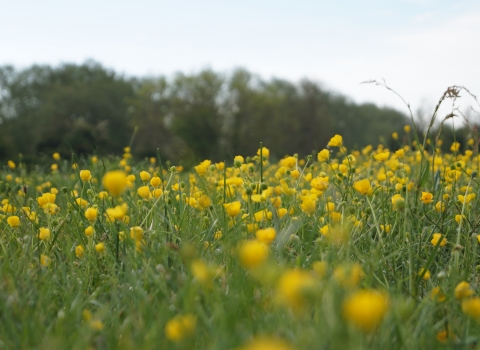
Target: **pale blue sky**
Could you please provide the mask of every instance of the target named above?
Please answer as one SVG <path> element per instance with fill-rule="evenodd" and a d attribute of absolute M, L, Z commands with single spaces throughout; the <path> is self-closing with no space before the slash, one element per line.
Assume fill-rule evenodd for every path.
<path fill-rule="evenodd" d="M 127 75 L 170 75 L 176 72 L 195 72 L 206 67 L 227 73 L 236 67 L 244 67 L 266 78 L 273 76 L 296 81 L 304 77 L 322 82 L 324 86 L 349 96 L 359 103 L 369 101 L 402 109 L 401 103 L 392 94 L 377 87 L 360 85 L 361 81 L 383 78 L 409 101 L 414 109 L 422 105 L 432 108 L 447 86 L 455 84 L 464 85 L 480 96 L 480 1 L 409 0 L 265 1 L 143 1 L 72 1 L 4 0 L 0 11 L 0 65 L 7 64 L 24 67 L 34 63 L 58 64 L 64 62 L 81 63 L 90 58 Z"/>

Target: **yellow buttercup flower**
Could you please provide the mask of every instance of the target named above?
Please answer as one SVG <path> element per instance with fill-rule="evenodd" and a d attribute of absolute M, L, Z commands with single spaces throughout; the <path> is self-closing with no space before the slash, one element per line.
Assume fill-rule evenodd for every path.
<path fill-rule="evenodd" d="M 447 241 L 447 239 L 440 233 L 434 233 L 431 241 L 432 245 L 436 246 L 439 242 L 440 241 L 440 242 L 439 246 L 442 247 L 446 245 Z M 441 241 L 439 240 L 441 239 Z"/>
<path fill-rule="evenodd" d="M 241 209 L 241 202 L 237 201 L 229 203 L 227 203 L 223 204 L 223 205 L 228 216 L 233 217 L 235 217 L 240 213 Z"/>
<path fill-rule="evenodd" d="M 83 180 L 81 181 L 87 182 L 91 180 L 92 176 L 90 170 L 81 170 L 80 173 L 80 178 Z"/>
<path fill-rule="evenodd" d="M 19 226 L 20 224 L 20 218 L 17 216 L 11 216 L 7 218 L 7 222 L 10 227 L 15 228 Z"/>
<path fill-rule="evenodd" d="M 98 213 L 98 209 L 93 207 L 92 207 L 85 209 L 85 217 L 89 222 L 93 222 L 96 220 Z"/>
<path fill-rule="evenodd" d="M 178 342 L 185 338 L 193 335 L 195 331 L 196 327 L 196 319 L 194 315 L 190 314 L 187 314 L 182 316 L 177 316 L 167 322 L 165 326 L 165 335 L 169 340 L 174 342 Z"/>
<path fill-rule="evenodd" d="M 354 293 L 343 302 L 342 311 L 344 318 L 358 328 L 365 332 L 371 332 L 375 330 L 382 321 L 389 308 L 389 299 L 387 294 L 374 290 L 361 290 Z"/>
<path fill-rule="evenodd" d="M 39 229 L 39 233 L 38 236 L 40 240 L 47 240 L 49 239 L 51 234 L 50 229 L 42 227 L 42 228 Z"/>
<path fill-rule="evenodd" d="M 308 271 L 296 269 L 291 269 L 284 273 L 280 278 L 277 289 L 280 301 L 290 307 L 295 311 L 300 311 L 305 305 L 307 300 L 306 295 L 312 290 L 315 285 L 315 280 L 311 273 Z"/>
<path fill-rule="evenodd" d="M 318 153 L 317 158 L 319 162 L 323 162 L 327 161 L 330 157 L 330 151 L 326 149 L 323 149 Z"/>
<path fill-rule="evenodd" d="M 385 161 L 389 158 L 390 152 L 388 151 L 384 152 L 381 152 L 374 155 L 374 158 L 379 161 Z"/>
<path fill-rule="evenodd" d="M 336 134 L 336 135 L 332 137 L 328 143 L 328 146 L 331 147 L 338 147 L 342 146 L 342 144 L 343 140 L 341 135 Z"/>
<path fill-rule="evenodd" d="M 103 186 L 113 197 L 117 197 L 121 195 L 124 191 L 127 185 L 127 177 L 125 172 L 121 171 L 111 171 L 107 172 L 103 178 Z"/>
<path fill-rule="evenodd" d="M 478 321 L 480 321 L 480 298 L 478 297 L 473 297 L 475 298 L 465 299 L 463 300 L 461 306 L 463 313 L 473 318 Z"/>
<path fill-rule="evenodd" d="M 267 258 L 269 254 L 268 247 L 264 244 L 256 240 L 252 240 L 244 242 L 240 245 L 239 252 L 240 263 L 245 267 L 250 269 L 258 266 L 262 264 Z"/>
<path fill-rule="evenodd" d="M 257 230 L 256 235 L 257 240 L 262 243 L 269 244 L 270 244 L 275 240 L 276 236 L 276 230 L 271 227 L 263 229 Z"/>
<path fill-rule="evenodd" d="M 433 200 L 433 194 L 429 192 L 422 192 L 422 195 L 420 199 L 424 204 L 428 204 L 432 202 Z"/>
<path fill-rule="evenodd" d="M 474 292 L 469 283 L 465 281 L 462 281 L 456 286 L 454 290 L 454 294 L 456 299 L 459 300 L 470 297 Z"/>
<path fill-rule="evenodd" d="M 82 258 L 84 256 L 85 250 L 83 247 L 84 246 L 78 245 L 75 249 L 75 253 L 77 257 L 78 258 Z"/>
<path fill-rule="evenodd" d="M 368 179 L 364 179 L 362 180 L 356 181 L 353 185 L 354 189 L 363 195 L 370 195 L 373 191 L 369 180 Z"/>

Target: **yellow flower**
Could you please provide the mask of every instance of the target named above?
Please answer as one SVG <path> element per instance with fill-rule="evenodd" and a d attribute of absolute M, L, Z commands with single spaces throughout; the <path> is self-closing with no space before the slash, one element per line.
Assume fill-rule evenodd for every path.
<path fill-rule="evenodd" d="M 80 173 L 80 179 L 81 177 L 82 181 L 87 182 L 91 180 L 92 176 L 90 171 L 88 170 L 81 170 Z"/>
<path fill-rule="evenodd" d="M 316 203 L 315 201 L 310 199 L 311 198 L 306 198 L 308 199 L 303 200 L 301 204 L 300 205 L 301 209 L 308 215 L 310 216 L 316 209 Z"/>
<path fill-rule="evenodd" d="M 113 219 L 120 220 L 121 222 L 127 213 L 128 207 L 126 203 L 123 203 L 123 204 L 114 208 L 108 208 L 106 211 L 107 216 L 113 221 Z"/>
<path fill-rule="evenodd" d="M 40 264 L 43 266 L 49 266 L 51 263 L 51 259 L 47 256 L 43 254 L 41 254 L 40 259 Z"/>
<path fill-rule="evenodd" d="M 404 131 L 407 133 L 409 133 L 411 129 L 411 128 L 409 125 L 405 125 L 404 127 Z"/>
<path fill-rule="evenodd" d="M 11 160 L 10 159 L 7 163 L 8 167 L 13 170 L 14 169 L 16 168 L 16 164 Z"/>
<path fill-rule="evenodd" d="M 151 186 L 155 188 L 159 186 L 161 184 L 161 180 L 160 177 L 154 176 L 156 177 L 151 178 L 150 183 Z"/>
<path fill-rule="evenodd" d="M 361 290 L 356 292 L 345 300 L 342 305 L 343 316 L 346 320 L 365 332 L 373 332 L 382 321 L 389 308 L 389 299 L 387 294 L 374 290 Z"/>
<path fill-rule="evenodd" d="M 235 201 L 235 202 L 228 203 L 224 203 L 223 205 L 227 213 L 230 217 L 235 217 L 240 213 L 241 209 L 241 204 L 239 201 Z"/>
<path fill-rule="evenodd" d="M 19 226 L 20 224 L 20 220 L 18 216 L 11 216 L 7 218 L 7 222 L 10 227 L 15 228 Z"/>
<path fill-rule="evenodd" d="M 246 344 L 240 348 L 235 349 L 238 350 L 292 350 L 295 349 L 286 342 L 280 339 L 273 338 L 267 337 L 260 337 L 250 341 Z"/>
<path fill-rule="evenodd" d="M 456 152 L 460 149 L 460 145 L 461 146 L 459 142 L 453 142 L 450 148 L 450 149 L 452 152 Z"/>
<path fill-rule="evenodd" d="M 245 267 L 249 269 L 256 267 L 262 264 L 267 258 L 269 254 L 268 247 L 264 244 L 256 240 L 252 240 L 244 242 L 240 245 L 239 252 L 240 263 Z"/>
<path fill-rule="evenodd" d="M 84 256 L 85 250 L 83 247 L 84 246 L 78 245 L 75 249 L 75 253 L 77 257 L 78 258 L 82 258 Z"/>
<path fill-rule="evenodd" d="M 276 236 L 276 231 L 274 228 L 270 227 L 269 228 L 261 229 L 256 232 L 256 237 L 259 242 L 266 244 L 270 244 L 275 240 Z"/>
<path fill-rule="evenodd" d="M 61 157 L 59 153 L 57 152 L 55 152 L 52 156 L 53 159 L 57 161 L 61 159 Z"/>
<path fill-rule="evenodd" d="M 437 212 L 443 212 L 445 210 L 445 206 L 443 202 L 442 201 L 438 201 L 435 205 L 435 208 Z"/>
<path fill-rule="evenodd" d="M 360 264 L 356 263 L 350 266 L 346 265 L 341 265 L 334 269 L 333 274 L 334 279 L 343 286 L 347 288 L 353 288 L 358 285 L 365 275 L 362 268 Z"/>
<path fill-rule="evenodd" d="M 440 233 L 434 233 L 431 241 L 432 245 L 437 246 L 438 243 L 440 242 L 439 246 L 442 247 L 446 245 L 447 241 L 447 239 Z M 441 239 L 441 242 L 440 240 Z"/>
<path fill-rule="evenodd" d="M 183 316 L 179 315 L 168 321 L 165 327 L 165 334 L 168 339 L 174 342 L 178 342 L 194 334 L 196 327 L 196 319 L 194 315 L 190 314 L 187 314 Z"/>
<path fill-rule="evenodd" d="M 429 270 L 424 271 L 426 270 L 424 268 L 420 268 L 419 273 L 418 271 L 418 276 L 421 276 L 423 273 L 423 280 L 429 280 L 431 276 L 431 274 Z"/>
<path fill-rule="evenodd" d="M 99 243 L 95 245 L 95 250 L 99 253 L 103 253 L 105 250 L 105 244 L 102 242 Z"/>
<path fill-rule="evenodd" d="M 88 226 L 85 230 L 86 237 L 87 236 L 89 237 L 93 235 L 94 231 L 93 227 L 92 226 Z"/>
<path fill-rule="evenodd" d="M 379 161 L 385 161 L 389 158 L 390 152 L 388 151 L 384 152 L 381 152 L 377 154 L 374 155 L 374 158 Z"/>
<path fill-rule="evenodd" d="M 392 134 L 392 138 L 395 140 L 398 140 L 398 133 L 397 132 L 393 132 Z"/>
<path fill-rule="evenodd" d="M 269 149 L 265 148 L 267 147 L 262 147 L 261 152 L 263 157 L 269 158 Z M 260 149 L 257 150 L 257 155 L 260 156 Z"/>
<path fill-rule="evenodd" d="M 93 222 L 96 220 L 98 212 L 98 209 L 93 207 L 91 207 L 85 210 L 85 217 L 89 222 Z"/>
<path fill-rule="evenodd" d="M 197 207 L 199 207 L 199 209 L 204 209 L 208 208 L 212 204 L 210 198 L 206 195 L 205 194 L 198 198 L 197 203 Z"/>
<path fill-rule="evenodd" d="M 135 226 L 130 229 L 130 234 L 131 238 L 135 240 L 136 241 L 141 241 L 143 238 L 143 229 L 139 226 Z"/>
<path fill-rule="evenodd" d="M 149 187 L 147 186 L 142 186 L 137 189 L 137 194 L 142 197 L 142 198 L 147 199 L 151 197 L 151 193 Z"/>
<path fill-rule="evenodd" d="M 284 273 L 280 278 L 278 284 L 278 293 L 280 301 L 281 302 L 287 305 L 296 311 L 300 311 L 305 306 L 307 293 L 312 290 L 315 285 L 315 280 L 310 272 L 296 269 L 291 269 Z"/>
<path fill-rule="evenodd" d="M 330 151 L 326 149 L 324 149 L 318 153 L 317 158 L 319 162 L 324 162 L 328 160 L 330 156 Z"/>
<path fill-rule="evenodd" d="M 113 197 L 117 197 L 121 195 L 124 191 L 127 185 L 127 178 L 125 172 L 121 171 L 111 171 L 107 172 L 103 178 L 103 186 Z"/>
<path fill-rule="evenodd" d="M 373 191 L 369 180 L 368 179 L 364 179 L 362 180 L 356 181 L 353 186 L 356 191 L 363 195 L 368 195 L 372 193 Z"/>
<path fill-rule="evenodd" d="M 454 290 L 454 294 L 456 299 L 459 300 L 470 297 L 474 292 L 468 282 L 462 281 L 456 286 Z"/>
<path fill-rule="evenodd" d="M 442 291 L 440 287 L 436 286 L 438 287 L 433 288 L 430 295 L 432 300 L 435 301 L 442 302 L 446 300 L 446 297 Z"/>
<path fill-rule="evenodd" d="M 190 265 L 190 267 L 192 274 L 197 281 L 206 286 L 210 285 L 214 276 L 211 269 L 209 267 L 205 262 L 199 259 L 195 259 Z"/>
<path fill-rule="evenodd" d="M 40 240 L 47 240 L 49 239 L 51 234 L 50 229 L 42 227 L 42 228 L 39 229 L 39 233 L 38 236 Z"/>
<path fill-rule="evenodd" d="M 461 306 L 463 313 L 473 318 L 478 321 L 480 321 L 480 298 L 478 297 L 474 297 L 472 298 L 463 300 Z"/>
<path fill-rule="evenodd" d="M 149 173 L 146 171 L 141 171 L 140 173 L 140 177 L 142 181 L 149 181 L 151 177 L 150 173 Z"/>
<path fill-rule="evenodd" d="M 310 186 L 315 189 L 319 191 L 325 191 L 327 188 L 329 184 L 329 178 L 328 176 L 322 177 L 318 176 L 320 177 L 313 178 L 310 183 Z"/>
<path fill-rule="evenodd" d="M 341 135 L 336 134 L 336 135 L 332 137 L 328 143 L 328 146 L 331 147 L 338 147 L 342 146 L 342 144 L 343 140 Z"/>
<path fill-rule="evenodd" d="M 433 194 L 429 192 L 422 192 L 422 195 L 420 199 L 424 204 L 428 204 L 432 202 L 433 200 Z"/>

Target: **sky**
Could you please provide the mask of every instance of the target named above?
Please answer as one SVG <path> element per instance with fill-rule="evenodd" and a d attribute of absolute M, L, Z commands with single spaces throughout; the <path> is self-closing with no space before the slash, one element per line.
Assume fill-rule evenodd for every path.
<path fill-rule="evenodd" d="M 244 0 L 240 1 L 222 0 L 133 1 L 71 0 L 26 0 L 4 1 L 0 15 L 0 65 L 10 64 L 20 69 L 35 64 L 83 63 L 90 58 L 126 76 L 172 75 L 177 72 L 194 73 L 206 68 L 227 74 L 236 68 L 242 67 L 266 79 L 274 77 L 297 82 L 304 78 L 320 82 L 324 88 L 347 96 L 357 103 L 371 102 L 408 112 L 405 105 L 395 94 L 379 86 L 360 83 L 370 80 L 384 81 L 408 102 L 414 112 L 421 107 L 429 115 L 445 90 L 452 85 L 462 85 L 480 97 L 480 1 L 476 0 L 338 0 L 334 1 L 312 0 Z M 462 93 L 461 105 L 474 105 L 474 101 Z"/>

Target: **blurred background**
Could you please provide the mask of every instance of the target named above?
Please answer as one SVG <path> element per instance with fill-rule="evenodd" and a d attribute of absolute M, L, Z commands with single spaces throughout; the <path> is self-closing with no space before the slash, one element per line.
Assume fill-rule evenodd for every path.
<path fill-rule="evenodd" d="M 236 3 L 216 0 L 196 1 L 46 1 L 5 2 L 0 15 L 0 160 L 17 159 L 20 152 L 26 162 L 39 162 L 59 151 L 63 156 L 120 153 L 123 147 L 131 145 L 135 157 L 154 156 L 158 147 L 163 158 L 190 164 L 208 158 L 215 160 L 229 159 L 238 154 L 253 155 L 261 141 L 276 158 L 295 153 L 305 155 L 324 148 L 332 135 L 341 133 L 348 148 L 381 143 L 395 148 L 394 131 L 404 138 L 403 126 L 410 123 L 409 104 L 420 131 L 425 131 L 437 103 L 450 85 L 466 86 L 473 94 L 480 93 L 480 45 L 480 2 L 468 0 L 448 1 L 441 0 L 341 1 L 244 1 Z M 453 111 L 458 117 L 451 119 L 444 131 L 446 138 L 453 140 L 452 128 L 459 129 L 459 139 L 475 136 L 480 107 L 475 99 L 463 91 L 460 99 L 445 100 L 438 113 L 438 122 Z M 386 83 L 404 98 L 376 84 L 361 84 L 372 79 Z"/>

